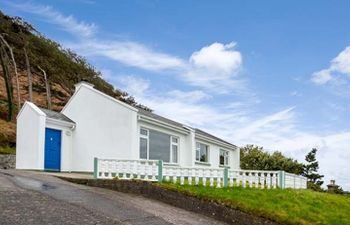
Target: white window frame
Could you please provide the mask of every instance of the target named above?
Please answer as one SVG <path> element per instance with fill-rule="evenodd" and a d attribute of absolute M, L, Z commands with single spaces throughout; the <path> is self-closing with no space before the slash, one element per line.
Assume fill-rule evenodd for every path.
<path fill-rule="evenodd" d="M 170 162 L 168 163 L 177 164 L 179 163 L 179 142 L 180 138 L 175 136 L 170 135 Z M 173 148 L 171 147 L 176 146 L 177 146 L 177 162 L 174 162 L 173 157 Z M 173 142 L 173 138 L 177 139 L 177 142 Z"/>
<path fill-rule="evenodd" d="M 168 134 L 170 137 L 170 150 L 169 148 L 170 153 L 170 157 L 169 162 L 165 162 L 163 163 L 174 164 L 178 164 L 179 162 L 179 156 L 180 146 L 179 141 L 180 143 L 180 138 L 176 136 Z M 147 140 L 147 156 L 146 160 L 149 160 L 149 150 L 150 152 L 149 145 L 149 135 L 150 129 L 144 127 L 140 127 L 139 134 L 139 152 L 140 150 L 140 139 L 143 138 Z M 173 145 L 177 146 L 177 162 L 173 162 L 173 152 L 172 147 Z M 147 135 L 141 134 L 141 130 L 145 130 L 147 131 Z M 178 139 L 177 140 L 177 143 L 172 140 L 174 138 Z M 143 158 L 138 157 L 141 159 Z M 164 133 L 163 131 L 162 133 Z M 166 132 L 165 134 L 167 134 Z"/>
<path fill-rule="evenodd" d="M 219 165 L 222 166 L 229 166 L 230 152 L 229 150 L 224 149 L 220 149 L 219 152 Z M 224 152 L 224 164 L 221 164 L 220 158 L 221 156 L 221 152 Z"/>
<path fill-rule="evenodd" d="M 197 141 L 196 144 L 196 149 L 195 162 L 204 163 L 209 163 L 210 161 L 209 154 L 210 156 L 210 146 L 207 144 L 200 142 Z M 201 144 L 207 146 L 207 160 L 206 162 L 202 161 L 200 161 L 200 146 Z M 199 151 L 199 160 L 197 160 L 197 151 Z"/>
<path fill-rule="evenodd" d="M 140 150 L 140 146 L 141 144 L 140 139 L 143 138 L 147 140 L 147 155 L 146 160 L 150 159 L 149 158 L 149 129 L 141 127 L 139 133 L 139 152 Z M 141 130 L 145 130 L 147 131 L 147 135 L 141 134 Z M 139 158 L 142 159 L 144 159 L 140 157 L 140 155 L 139 153 Z"/>

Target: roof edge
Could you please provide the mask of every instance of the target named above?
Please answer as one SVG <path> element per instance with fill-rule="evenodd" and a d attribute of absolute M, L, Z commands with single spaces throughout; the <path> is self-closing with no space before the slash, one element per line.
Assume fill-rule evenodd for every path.
<path fill-rule="evenodd" d="M 109 100 L 119 104 L 133 111 L 138 112 L 138 109 L 123 102 L 104 93 L 87 84 L 83 83 L 77 83 L 80 84 L 75 91 L 61 111 L 62 114 L 71 102 L 72 100 L 76 95 L 82 88 L 87 88 L 85 89 L 90 90 L 96 93 Z"/>
<path fill-rule="evenodd" d="M 26 101 L 21 108 L 20 112 L 17 114 L 16 119 L 18 119 L 21 115 L 21 114 L 23 111 L 25 107 L 29 107 L 40 116 L 42 116 L 46 117 L 46 114 L 41 110 L 40 109 L 40 108 L 33 103 L 28 101 Z"/>

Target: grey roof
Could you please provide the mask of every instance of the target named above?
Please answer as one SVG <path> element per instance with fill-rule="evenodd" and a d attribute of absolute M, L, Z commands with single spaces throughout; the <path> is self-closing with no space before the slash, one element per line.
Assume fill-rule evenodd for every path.
<path fill-rule="evenodd" d="M 161 116 L 149 111 L 143 110 L 145 109 L 138 108 L 139 112 L 139 114 L 155 119 L 180 128 L 184 128 L 189 127 L 188 126 Z M 235 145 L 217 137 L 206 132 L 196 128 L 191 128 L 194 129 L 197 134 L 213 139 L 224 143 L 232 146 L 236 147 Z"/>
<path fill-rule="evenodd" d="M 195 128 L 195 133 L 199 134 L 203 136 L 205 136 L 216 140 L 227 144 L 232 146 L 236 146 L 235 145 L 231 143 L 219 138 L 208 133 L 199 129 Z"/>
<path fill-rule="evenodd" d="M 140 114 L 146 116 L 147 116 L 154 119 L 167 123 L 171 125 L 177 126 L 178 127 L 183 128 L 184 125 L 175 121 L 169 119 L 161 116 L 149 111 L 143 110 L 145 109 L 138 108 Z"/>
<path fill-rule="evenodd" d="M 66 122 L 73 123 L 75 124 L 76 123 L 69 118 L 63 114 L 59 112 L 57 112 L 43 108 L 40 108 L 40 110 L 44 112 L 48 118 L 54 119 Z"/>

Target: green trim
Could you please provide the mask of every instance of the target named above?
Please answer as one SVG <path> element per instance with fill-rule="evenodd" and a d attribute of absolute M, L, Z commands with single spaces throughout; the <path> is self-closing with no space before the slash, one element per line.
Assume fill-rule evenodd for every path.
<path fill-rule="evenodd" d="M 163 162 L 164 161 L 160 160 L 158 162 L 158 182 L 162 182 L 163 180 Z"/>
<path fill-rule="evenodd" d="M 94 157 L 94 170 L 93 175 L 94 179 L 97 179 L 98 167 L 98 158 L 96 157 Z"/>
<path fill-rule="evenodd" d="M 228 167 L 225 167 L 224 170 L 224 180 L 223 181 L 224 187 L 228 187 Z"/>
<path fill-rule="evenodd" d="M 279 177 L 278 182 L 279 180 L 278 186 L 279 188 L 284 189 L 285 187 L 285 171 L 279 171 L 278 173 Z"/>

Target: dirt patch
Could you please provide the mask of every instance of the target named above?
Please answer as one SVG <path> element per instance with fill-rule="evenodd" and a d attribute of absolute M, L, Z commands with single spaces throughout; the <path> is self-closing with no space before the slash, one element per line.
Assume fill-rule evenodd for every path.
<path fill-rule="evenodd" d="M 127 180 L 113 180 L 81 179 L 62 177 L 58 177 L 60 178 L 74 183 L 96 187 L 105 188 L 127 193 L 137 194 L 163 202 L 180 208 L 202 214 L 231 224 L 258 225 L 276 225 L 277 223 L 264 218 L 259 217 L 245 213 L 239 210 L 230 208 L 226 206 L 210 201 L 203 200 L 181 193 L 175 191 L 162 188 L 150 182 L 145 181 Z"/>

